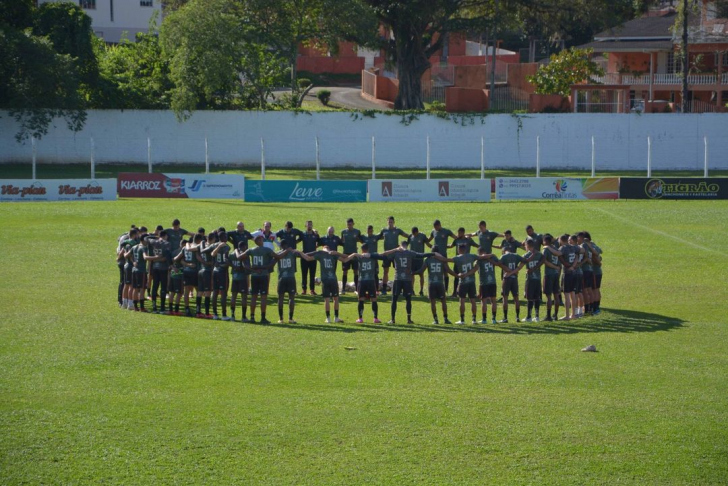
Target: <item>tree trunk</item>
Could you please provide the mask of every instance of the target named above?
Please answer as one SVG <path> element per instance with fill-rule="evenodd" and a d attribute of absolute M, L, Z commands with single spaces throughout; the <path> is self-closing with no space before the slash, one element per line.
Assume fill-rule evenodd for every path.
<path fill-rule="evenodd" d="M 298 47 L 296 43 L 292 48 L 290 61 L 291 73 L 291 85 L 292 95 L 296 96 L 295 95 L 298 91 L 297 68 Z"/>
<path fill-rule="evenodd" d="M 402 32 L 395 31 L 395 37 L 399 86 L 398 94 L 393 107 L 398 110 L 419 110 L 424 109 L 422 93 L 422 76 L 431 65 L 425 54 L 425 50 L 420 36 Z"/>

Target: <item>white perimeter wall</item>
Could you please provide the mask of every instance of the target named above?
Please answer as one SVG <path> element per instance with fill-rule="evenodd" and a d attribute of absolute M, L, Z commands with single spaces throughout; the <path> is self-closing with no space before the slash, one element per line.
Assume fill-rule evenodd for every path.
<path fill-rule="evenodd" d="M 644 170 L 647 163 L 647 136 L 652 136 L 652 170 L 677 169 L 703 170 L 704 136 L 709 138 L 710 169 L 728 169 L 728 114 L 666 114 L 632 115 L 586 114 L 491 115 L 466 120 L 466 125 L 424 114 L 407 126 L 401 123 L 401 116 L 376 115 L 355 120 L 347 113 L 294 114 L 289 112 L 196 112 L 188 121 L 179 123 L 171 111 L 90 111 L 84 130 L 76 134 L 66 129 L 64 120 L 56 120 L 49 132 L 37 145 L 38 161 L 46 163 L 88 163 L 90 153 L 90 138 L 94 138 L 97 163 L 147 162 L 147 137 L 151 138 L 153 163 L 204 163 L 205 153 L 204 138 L 208 137 L 211 163 L 259 164 L 261 152 L 261 137 L 265 139 L 267 166 L 313 166 L 315 161 L 315 137 L 319 137 L 322 168 L 337 166 L 371 168 L 371 137 L 375 136 L 377 167 L 399 168 L 426 167 L 426 137 L 431 136 L 431 168 L 480 168 L 481 136 L 485 139 L 486 168 L 534 168 L 536 158 L 536 136 L 541 138 L 541 168 L 591 168 L 591 136 L 595 136 L 597 152 L 597 170 Z M 15 142 L 17 125 L 6 113 L 0 112 L 0 162 L 30 162 L 32 144 Z"/>

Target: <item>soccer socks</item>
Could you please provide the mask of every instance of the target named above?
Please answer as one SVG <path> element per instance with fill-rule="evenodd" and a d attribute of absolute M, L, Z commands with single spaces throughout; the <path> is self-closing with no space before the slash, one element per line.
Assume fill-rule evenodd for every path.
<path fill-rule="evenodd" d="M 279 318 L 282 322 L 283 318 L 283 305 L 281 302 L 278 307 L 279 317 Z"/>
<path fill-rule="evenodd" d="M 391 320 L 394 321 L 395 319 L 397 307 L 397 299 L 395 298 L 392 299 L 391 308 Z"/>
<path fill-rule="evenodd" d="M 197 296 L 196 299 L 196 313 L 199 314 L 201 313 L 202 298 L 201 296 Z"/>
<path fill-rule="evenodd" d="M 342 275 L 342 292 L 345 292 L 346 290 L 347 279 L 347 275 Z"/>
<path fill-rule="evenodd" d="M 527 318 L 530 319 L 531 319 L 532 315 L 532 311 L 534 306 L 534 302 L 529 300 L 528 302 L 527 313 Z"/>
<path fill-rule="evenodd" d="M 372 302 L 372 308 L 375 320 L 377 317 L 378 319 L 378 302 L 374 301 L 376 302 Z"/>
<path fill-rule="evenodd" d="M 222 313 L 223 317 L 226 317 L 227 315 L 227 296 L 225 293 L 222 298 Z"/>
<path fill-rule="evenodd" d="M 205 310 L 206 310 L 205 314 L 208 315 L 209 315 L 210 311 L 210 297 L 205 297 Z"/>
<path fill-rule="evenodd" d="M 358 274 L 355 273 L 354 276 L 354 281 L 355 289 L 357 292 L 359 287 L 358 285 L 359 281 L 359 277 Z"/>
<path fill-rule="evenodd" d="M 408 318 L 408 320 L 411 320 L 412 306 L 411 300 L 411 296 L 406 296 L 406 310 Z"/>
<path fill-rule="evenodd" d="M 326 311 L 325 314 L 326 314 L 326 318 L 329 319 L 330 319 L 330 311 Z"/>
<path fill-rule="evenodd" d="M 487 320 L 487 312 L 483 312 L 482 315 L 482 320 L 485 321 Z"/>
<path fill-rule="evenodd" d="M 163 313 L 166 309 L 166 300 L 167 294 L 166 292 L 162 292 L 161 295 L 161 310 Z"/>
<path fill-rule="evenodd" d="M 363 316 L 364 304 L 364 302 L 360 300 L 358 303 L 358 313 L 360 320 Z"/>
<path fill-rule="evenodd" d="M 334 310 L 335 319 L 338 319 L 339 317 L 339 310 L 337 309 Z"/>

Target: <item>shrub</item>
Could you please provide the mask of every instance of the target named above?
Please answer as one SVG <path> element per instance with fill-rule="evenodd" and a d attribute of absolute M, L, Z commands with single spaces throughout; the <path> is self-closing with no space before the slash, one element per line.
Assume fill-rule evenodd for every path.
<path fill-rule="evenodd" d="M 328 104 L 330 100 L 331 95 L 331 91 L 327 90 L 319 90 L 317 93 L 317 97 L 321 103 L 325 106 L 328 106 Z"/>

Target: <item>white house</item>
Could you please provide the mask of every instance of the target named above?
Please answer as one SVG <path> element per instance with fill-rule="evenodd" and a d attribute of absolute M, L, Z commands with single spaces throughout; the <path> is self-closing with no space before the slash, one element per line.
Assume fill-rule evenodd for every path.
<path fill-rule="evenodd" d="M 124 33 L 132 42 L 138 32 L 147 32 L 149 21 L 154 13 L 158 12 L 158 22 L 162 22 L 161 0 L 71 0 L 76 3 L 92 18 L 92 27 L 95 34 L 110 43 L 119 43 Z M 38 0 L 38 4 L 48 3 L 54 1 L 59 2 L 65 0 Z"/>

